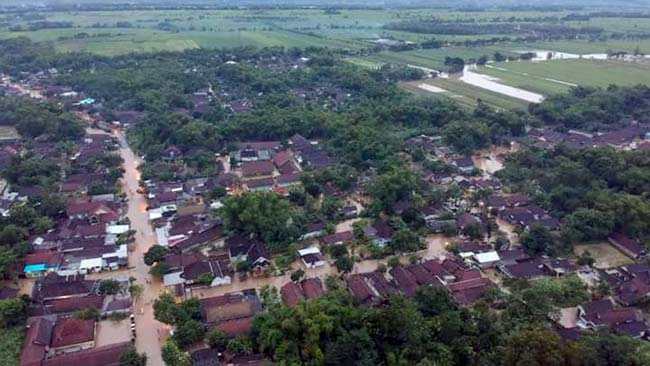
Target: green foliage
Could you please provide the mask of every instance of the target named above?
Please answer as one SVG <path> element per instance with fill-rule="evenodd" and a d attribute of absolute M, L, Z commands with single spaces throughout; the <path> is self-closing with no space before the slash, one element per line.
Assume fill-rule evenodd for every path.
<path fill-rule="evenodd" d="M 382 210 L 390 211 L 392 207 L 396 202 L 409 198 L 414 192 L 418 188 L 417 177 L 414 173 L 402 167 L 397 167 L 384 174 L 378 176 L 371 188 L 370 192 L 374 199 Z"/>
<path fill-rule="evenodd" d="M 417 232 L 407 228 L 405 228 L 396 232 L 389 243 L 388 246 L 393 252 L 398 253 L 403 253 L 414 252 L 425 248 L 425 244 L 420 238 Z"/>
<path fill-rule="evenodd" d="M 176 303 L 173 295 L 168 294 L 164 293 L 159 298 L 155 300 L 153 306 L 155 319 L 159 321 L 170 325 L 175 324 L 177 319 L 178 313 L 178 307 Z"/>
<path fill-rule="evenodd" d="M 534 255 L 545 254 L 555 249 L 556 241 L 547 227 L 537 225 L 530 228 L 529 231 L 525 232 L 521 235 L 520 242 L 525 251 L 530 254 Z"/>
<path fill-rule="evenodd" d="M 23 295 L 19 297 L 10 299 L 0 300 L 0 324 L 2 328 L 10 328 L 24 323 L 27 318 L 30 301 L 28 296 Z"/>
<path fill-rule="evenodd" d="M 101 314 L 99 310 L 97 308 L 93 307 L 87 307 L 82 309 L 75 312 L 74 316 L 77 318 L 85 320 L 94 320 L 98 321 L 100 318 Z"/>
<path fill-rule="evenodd" d="M 121 284 L 119 281 L 110 279 L 106 279 L 101 281 L 98 288 L 98 292 L 101 294 L 110 295 L 114 295 L 118 293 L 121 289 Z"/>
<path fill-rule="evenodd" d="M 192 319 L 184 322 L 177 327 L 174 333 L 173 338 L 176 343 L 181 347 L 185 347 L 198 342 L 202 340 L 205 335 L 203 325 L 201 322 Z"/>
<path fill-rule="evenodd" d="M 19 366 L 22 347 L 25 329 L 21 326 L 15 326 L 17 327 L 5 328 L 0 328 L 0 348 L 3 350 L 0 354 L 0 363 L 4 366 Z"/>
<path fill-rule="evenodd" d="M 189 354 L 186 353 L 179 349 L 175 342 L 169 339 L 163 346 L 161 352 L 163 360 L 167 366 L 192 366 L 192 361 Z"/>
<path fill-rule="evenodd" d="M 280 196 L 270 193 L 248 193 L 237 197 L 230 197 L 224 201 L 224 207 L 220 210 L 225 227 L 230 231 L 240 232 L 245 235 L 254 235 L 261 239 L 273 249 L 285 247 L 299 236 L 299 229 L 292 223 L 294 214 L 293 210 L 287 201 Z"/>
<path fill-rule="evenodd" d="M 29 97 L 0 97 L 0 119 L 5 124 L 15 126 L 20 134 L 25 137 L 32 138 L 45 134 L 51 135 L 51 139 L 55 141 L 59 141 L 68 139 L 73 140 L 80 138 L 84 133 L 81 121 L 71 114 L 65 113 L 52 103 L 41 104 Z"/>
<path fill-rule="evenodd" d="M 147 362 L 147 357 L 145 353 L 139 354 L 135 348 L 136 347 L 130 347 L 122 353 L 120 357 L 120 366 L 146 366 Z"/>
<path fill-rule="evenodd" d="M 228 344 L 229 338 L 225 332 L 220 329 L 216 327 L 212 327 L 207 331 L 206 337 L 208 344 L 211 348 L 215 348 L 221 352 L 225 351 Z"/>

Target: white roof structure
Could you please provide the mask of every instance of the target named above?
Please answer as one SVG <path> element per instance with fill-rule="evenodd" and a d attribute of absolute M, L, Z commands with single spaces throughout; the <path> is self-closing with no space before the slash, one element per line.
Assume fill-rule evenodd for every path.
<path fill-rule="evenodd" d="M 125 233 L 129 231 L 129 225 L 109 225 L 111 226 L 107 226 L 106 231 L 107 234 L 111 234 L 118 235 Z"/>
<path fill-rule="evenodd" d="M 306 255 L 313 254 L 321 254 L 320 250 L 318 248 L 314 247 L 311 247 L 299 250 L 298 251 L 298 252 L 301 257 Z"/>
<path fill-rule="evenodd" d="M 165 274 L 163 278 L 163 282 L 164 286 L 174 286 L 179 284 L 183 284 L 185 283 L 185 279 L 181 277 L 181 276 L 183 272 L 179 271 L 180 272 L 176 272 Z"/>
<path fill-rule="evenodd" d="M 500 260 L 500 258 L 497 252 L 495 251 L 491 251 L 489 252 L 474 254 L 474 258 L 479 264 L 495 262 Z"/>
<path fill-rule="evenodd" d="M 92 258 L 90 259 L 85 259 L 81 260 L 79 267 L 80 270 L 85 270 L 98 268 L 102 268 L 104 263 L 103 259 L 101 258 Z"/>

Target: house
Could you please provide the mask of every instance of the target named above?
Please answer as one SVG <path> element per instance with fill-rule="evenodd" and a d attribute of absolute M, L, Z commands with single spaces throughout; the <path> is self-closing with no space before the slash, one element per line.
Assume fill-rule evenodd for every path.
<path fill-rule="evenodd" d="M 131 346 L 130 342 L 127 342 L 92 348 L 92 349 L 66 354 L 47 359 L 43 361 L 42 366 L 64 366 L 77 365 L 92 366 L 96 365 L 107 366 L 120 366 L 121 364 L 120 360 L 123 353 Z"/>
<path fill-rule="evenodd" d="M 337 233 L 327 235 L 321 238 L 322 243 L 326 245 L 342 245 L 347 242 L 351 241 L 354 237 L 353 231 L 345 231 Z"/>
<path fill-rule="evenodd" d="M 183 267 L 180 277 L 185 280 L 185 284 L 189 285 L 199 283 L 212 287 L 231 284 L 231 274 L 226 265 L 222 265 L 219 261 L 209 260 L 200 260 Z M 200 282 L 206 277 L 211 279 L 209 284 Z"/>
<path fill-rule="evenodd" d="M 240 336 L 248 334 L 251 330 L 253 317 L 262 310 L 262 304 L 254 289 L 249 289 L 238 292 L 230 293 L 220 296 L 201 299 L 201 311 L 204 323 L 208 326 L 215 326 L 223 331 L 228 335 L 232 337 Z"/>
<path fill-rule="evenodd" d="M 507 277 L 511 279 L 517 278 L 521 278 L 529 280 L 534 280 L 542 278 L 547 275 L 546 274 L 543 263 L 536 259 L 523 262 L 518 262 L 513 264 L 507 265 L 498 265 L 499 270 Z"/>
<path fill-rule="evenodd" d="M 281 187 L 287 187 L 299 185 L 301 184 L 301 180 L 302 174 L 301 172 L 293 172 L 291 173 L 287 173 L 281 174 L 278 176 L 276 178 L 277 185 Z"/>
<path fill-rule="evenodd" d="M 384 297 L 380 293 L 374 286 L 371 278 L 362 274 L 354 274 L 349 276 L 346 280 L 347 289 L 355 299 L 359 303 L 363 305 L 372 306 L 378 305 L 384 301 Z"/>
<path fill-rule="evenodd" d="M 267 192 L 273 189 L 275 185 L 275 181 L 273 177 L 269 177 L 265 178 L 251 179 L 245 182 L 246 190 L 253 192 Z"/>
<path fill-rule="evenodd" d="M 62 318 L 57 320 L 53 328 L 49 352 L 55 354 L 61 354 L 79 351 L 93 348 L 95 343 L 95 320 L 85 320 L 72 317 L 73 318 Z"/>
<path fill-rule="evenodd" d="M 323 221 L 317 221 L 308 224 L 305 228 L 304 232 L 299 239 L 300 241 L 319 237 L 325 233 L 326 225 Z"/>
<path fill-rule="evenodd" d="M 500 261 L 500 257 L 496 251 L 487 251 L 489 252 L 477 253 L 473 253 L 472 259 L 476 264 L 480 268 L 484 269 L 491 268 L 496 265 Z"/>
<path fill-rule="evenodd" d="M 172 145 L 168 147 L 163 151 L 162 158 L 163 161 L 172 162 L 176 161 L 181 158 L 183 154 L 181 150 L 177 147 Z"/>
<path fill-rule="evenodd" d="M 416 281 L 419 286 L 438 286 L 442 285 L 441 281 L 424 266 L 423 264 L 418 263 L 416 264 L 412 264 L 406 267 L 406 270 L 412 274 Z"/>
<path fill-rule="evenodd" d="M 33 287 L 32 298 L 35 301 L 44 301 L 69 298 L 76 298 L 88 296 L 95 291 L 96 280 L 85 280 L 83 275 L 61 276 L 55 273 L 50 273 L 45 276 L 37 280 Z"/>
<path fill-rule="evenodd" d="M 495 286 L 489 279 L 480 277 L 451 283 L 447 286 L 453 300 L 458 304 L 463 306 L 472 304 L 484 297 L 486 293 L 486 290 Z"/>
<path fill-rule="evenodd" d="M 275 171 L 275 167 L 272 161 L 251 161 L 242 163 L 241 170 L 243 177 L 247 178 L 262 177 L 271 177 Z"/>
<path fill-rule="evenodd" d="M 609 235 L 608 240 L 613 246 L 626 255 L 634 259 L 638 259 L 648 253 L 648 250 L 641 245 L 638 241 L 632 239 L 625 235 L 621 233 L 613 233 Z"/>
<path fill-rule="evenodd" d="M 50 251 L 37 251 L 27 255 L 24 259 L 25 265 L 23 271 L 24 275 L 29 278 L 39 277 L 49 272 L 56 272 L 59 268 L 63 257 L 62 253 Z"/>
<path fill-rule="evenodd" d="M 187 252 L 199 247 L 207 245 L 212 244 L 219 240 L 223 237 L 223 228 L 221 225 L 215 224 L 197 233 L 192 233 L 189 237 L 183 240 L 176 242 L 172 247 L 171 245 L 172 250 L 178 253 Z"/>
<path fill-rule="evenodd" d="M 82 220 L 86 220 L 91 224 L 97 224 L 101 222 L 105 222 L 117 221 L 119 218 L 117 212 L 111 208 L 104 202 L 69 202 L 66 207 L 66 213 L 69 219 L 73 220 L 77 219 Z"/>
<path fill-rule="evenodd" d="M 642 312 L 638 309 L 634 308 L 614 308 L 613 303 L 608 299 L 596 301 L 587 304 L 578 306 L 579 315 L 578 326 L 584 329 L 591 329 L 595 331 L 604 328 L 609 328 L 618 333 L 629 335 L 635 338 L 640 338 L 644 336 L 648 330 L 648 327 L 645 323 Z"/>
<path fill-rule="evenodd" d="M 279 151 L 272 160 L 277 170 L 282 174 L 287 174 L 299 171 L 293 161 L 291 154 L 287 151 Z"/>
<path fill-rule="evenodd" d="M 249 262 L 256 267 L 262 267 L 271 263 L 271 257 L 264 243 L 256 239 L 249 239 L 237 234 L 225 240 L 225 244 L 229 251 L 230 259 L 232 263 L 240 261 L 245 261 Z"/>
<path fill-rule="evenodd" d="M 190 355 L 192 362 L 192 366 L 221 366 L 220 359 L 221 354 L 218 349 L 213 348 L 207 348 L 194 351 Z"/>
<path fill-rule="evenodd" d="M 307 248 L 298 250 L 298 254 L 307 268 L 316 268 L 321 267 L 325 265 L 325 261 L 319 249 L 314 247 Z"/>
<path fill-rule="evenodd" d="M 364 231 L 373 242 L 377 245 L 381 247 L 385 247 L 389 243 L 392 238 L 394 234 L 394 230 L 386 221 L 382 220 L 377 220 L 372 224 L 363 229 Z"/>
<path fill-rule="evenodd" d="M 418 283 L 414 275 L 401 266 L 390 268 L 389 273 L 390 275 L 395 282 L 398 289 L 408 297 L 414 297 L 418 286 Z"/>
<path fill-rule="evenodd" d="M 309 300 L 319 298 L 325 295 L 325 293 L 321 279 L 317 277 L 311 278 L 306 278 L 301 281 L 300 284 L 304 297 Z"/>
<path fill-rule="evenodd" d="M 294 306 L 304 299 L 304 295 L 302 289 L 300 285 L 294 282 L 289 282 L 280 288 L 280 293 L 282 300 L 286 305 L 290 306 Z"/>
<path fill-rule="evenodd" d="M 474 163 L 471 157 L 467 156 L 462 157 L 457 159 L 454 159 L 451 163 L 451 165 L 455 167 L 463 173 L 468 174 L 472 173 L 474 171 L 475 167 Z"/>
<path fill-rule="evenodd" d="M 271 366 L 273 365 L 272 361 L 263 354 L 252 354 L 250 355 L 239 355 L 227 357 L 224 361 L 224 366 Z"/>

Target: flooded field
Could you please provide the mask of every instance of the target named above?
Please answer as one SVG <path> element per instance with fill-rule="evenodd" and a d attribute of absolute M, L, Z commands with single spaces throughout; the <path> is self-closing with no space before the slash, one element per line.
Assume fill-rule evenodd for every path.
<path fill-rule="evenodd" d="M 544 99 L 543 95 L 518 88 L 499 83 L 499 79 L 494 77 L 473 72 L 472 70 L 476 70 L 476 65 L 466 66 L 464 67 L 463 74 L 459 79 L 465 83 L 514 98 L 526 101 L 532 103 L 541 103 Z"/>

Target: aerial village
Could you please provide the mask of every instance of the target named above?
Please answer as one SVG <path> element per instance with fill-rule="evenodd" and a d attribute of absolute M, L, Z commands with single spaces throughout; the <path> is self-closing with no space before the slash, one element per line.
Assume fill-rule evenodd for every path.
<path fill-rule="evenodd" d="M 558 333 L 570 340 L 605 327 L 636 338 L 650 339 L 649 322 L 639 305 L 650 296 L 650 266 L 646 247 L 621 232 L 613 232 L 595 249 L 579 249 L 583 255 L 568 258 L 529 254 L 520 244 L 521 235 L 538 226 L 556 233 L 561 223 L 526 194 L 509 192 L 497 176 L 507 156 L 527 144 L 549 149 L 561 143 L 571 148 L 606 146 L 619 150 L 650 150 L 650 126 L 635 123 L 617 131 L 597 134 L 574 130 L 530 129 L 526 138 L 473 155 L 458 154 L 437 136 L 421 135 L 404 140 L 404 154 L 424 154 L 408 168 L 421 177 L 417 184 L 425 190 L 435 187 L 457 192 L 442 202 L 427 201 L 407 193 L 377 214 L 369 214 L 373 204 L 366 176 L 354 177 L 347 189 L 327 182 L 316 184 L 307 177 L 336 165 L 339 158 L 322 147 L 322 142 L 295 135 L 286 140 L 234 142 L 229 150 L 213 156 L 212 174 L 199 175 L 183 162 L 193 152 L 169 145 L 161 153 L 162 161 L 186 173 L 183 180 L 143 179 L 139 168 L 144 159 L 129 149 L 123 132 L 144 117 L 137 111 L 116 111 L 112 121 L 100 117 L 101 104 L 81 92 L 41 83 L 37 74 L 18 83 L 4 77 L 1 88 L 4 95 L 28 95 L 62 104 L 88 124 L 84 138 L 63 152 L 53 142 L 10 138 L 1 141 L 0 164 L 4 171 L 16 156 L 27 155 L 55 160 L 68 171 L 58 187 L 64 207 L 48 230 L 27 233 L 33 250 L 15 265 L 20 278 L 6 282 L 0 294 L 3 299 L 24 295 L 29 297 L 29 321 L 21 359 L 21 366 L 54 366 L 75 363 L 113 365 L 127 346 L 135 343 L 139 349 L 154 352 L 175 330 L 153 319 L 152 303 L 164 293 L 172 296 L 179 303 L 198 298 L 203 327 L 219 329 L 232 338 L 250 333 L 254 315 L 265 311 L 264 292 L 275 287 L 282 302 L 290 306 L 325 295 L 330 289 L 328 282 L 337 277 L 360 306 L 381 307 L 393 293 L 413 297 L 420 286 L 445 289 L 458 307 L 470 307 L 495 296 L 516 281 L 576 277 L 592 289 L 605 282 L 612 289 L 610 296 L 563 310 L 556 322 Z M 251 192 L 271 193 L 286 201 L 300 198 L 306 190 L 321 207 L 333 202 L 327 215 L 304 224 L 298 239 L 287 248 L 275 251 L 259 238 L 226 231 L 221 214 L 226 199 Z M 193 365 L 269 365 L 265 355 L 228 356 L 204 346 L 191 349 Z M 190 95 L 194 108 L 176 112 L 200 115 L 216 93 L 230 100 L 224 107 L 233 115 L 251 109 L 251 101 L 207 86 Z M 44 194 L 42 186 L 27 184 L 15 187 L 2 180 L 0 210 L 5 218 L 32 197 Z M 326 108 L 334 108 L 351 96 L 333 86 L 323 85 L 294 91 L 299 98 L 324 98 Z M 405 250 L 392 250 L 391 242 L 405 242 L 403 225 L 421 219 L 423 236 L 415 239 L 419 246 Z M 436 165 L 435 173 L 425 167 Z"/>

